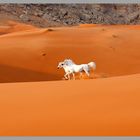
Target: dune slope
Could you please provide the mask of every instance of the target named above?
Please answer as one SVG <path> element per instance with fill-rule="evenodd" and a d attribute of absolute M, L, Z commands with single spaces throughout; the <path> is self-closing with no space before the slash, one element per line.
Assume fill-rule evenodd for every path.
<path fill-rule="evenodd" d="M 140 104 L 139 100 L 140 96 L 140 85 L 139 87 L 140 79 L 140 75 L 125 76 L 114 78 L 106 78 L 102 79 L 69 81 L 41 82 L 4 84 L 0 84 L 0 108 L 1 112 L 0 121 L 0 135 L 15 136 L 70 136 L 109 136 L 113 135 L 120 136 L 129 136 L 140 135 L 140 113 L 139 108 Z"/>
<path fill-rule="evenodd" d="M 6 32 L 0 36 L 0 61 L 1 67 L 0 71 L 4 75 L 1 77 L 0 75 L 0 82 L 15 82 L 30 81 L 53 80 L 61 80 L 63 76 L 64 72 L 63 70 L 57 70 L 57 66 L 59 62 L 66 58 L 70 58 L 74 60 L 74 62 L 78 64 L 83 63 L 87 63 L 91 61 L 95 61 L 97 65 L 97 69 L 94 76 L 92 73 L 91 77 L 95 78 L 99 78 L 117 76 L 124 75 L 135 74 L 140 72 L 140 54 L 139 56 L 140 48 L 140 25 L 107 25 L 90 25 L 86 24 L 75 27 L 65 27 L 46 29 L 35 28 L 33 27 L 18 23 L 9 23 L 8 26 L 10 26 L 10 32 Z M 27 76 L 30 71 L 34 73 L 40 73 L 40 75 L 46 75 L 45 78 L 40 77 L 39 74 L 35 75 L 31 78 Z M 9 72 L 10 68 L 12 72 L 15 68 L 14 74 Z M 22 71 L 20 75 L 18 71 Z M 16 69 L 18 74 L 16 76 Z M 86 76 L 82 77 L 86 79 Z M 9 78 L 7 81 L 7 76 Z M 6 67 L 8 68 L 6 71 Z"/>

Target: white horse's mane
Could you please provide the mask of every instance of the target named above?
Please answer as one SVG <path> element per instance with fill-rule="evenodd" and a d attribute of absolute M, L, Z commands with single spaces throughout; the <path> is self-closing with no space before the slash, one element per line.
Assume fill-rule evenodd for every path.
<path fill-rule="evenodd" d="M 70 65 L 75 64 L 71 59 L 65 59 L 64 62 L 66 65 Z"/>

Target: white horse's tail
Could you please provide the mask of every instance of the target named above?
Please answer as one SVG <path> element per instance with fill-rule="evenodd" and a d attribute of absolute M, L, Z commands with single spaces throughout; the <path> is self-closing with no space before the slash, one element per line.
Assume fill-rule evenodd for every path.
<path fill-rule="evenodd" d="M 96 65 L 95 62 L 92 62 L 88 63 L 89 68 L 93 68 L 95 70 L 96 69 Z"/>

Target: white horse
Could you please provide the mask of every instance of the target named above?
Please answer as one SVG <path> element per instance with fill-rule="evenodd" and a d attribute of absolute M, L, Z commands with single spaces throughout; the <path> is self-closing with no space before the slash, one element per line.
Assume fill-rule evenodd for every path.
<path fill-rule="evenodd" d="M 64 68 L 64 70 L 66 74 L 64 75 L 65 79 L 69 79 L 70 81 L 70 74 L 74 75 L 73 76 L 74 81 L 75 79 L 75 73 L 80 73 L 80 78 L 82 75 L 82 71 L 83 71 L 87 74 L 88 78 L 90 76 L 90 72 L 89 74 L 91 68 L 93 68 L 95 70 L 96 69 L 96 65 L 95 62 L 91 62 L 87 64 L 82 64 L 78 65 L 74 63 L 71 59 L 65 59 L 64 61 L 59 63 L 58 66 L 58 68 Z"/>

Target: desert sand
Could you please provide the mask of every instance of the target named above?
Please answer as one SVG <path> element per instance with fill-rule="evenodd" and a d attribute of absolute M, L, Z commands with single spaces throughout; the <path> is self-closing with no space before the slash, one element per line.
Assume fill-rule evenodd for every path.
<path fill-rule="evenodd" d="M 15 22 L 9 21 L 0 24 L 0 105 L 1 109 L 0 126 L 0 135 L 15 136 L 42 136 L 70 135 L 77 136 L 104 136 L 115 135 L 119 136 L 130 135 L 128 136 L 140 135 L 140 113 L 139 108 L 140 104 L 139 100 L 140 96 L 140 35 L 140 25 L 88 25 L 88 24 L 71 27 L 39 28 Z M 62 80 L 64 73 L 63 69 L 58 71 L 57 67 L 58 63 L 66 58 L 72 58 L 76 64 L 92 62 L 93 60 L 97 65 L 96 71 L 92 72 L 89 80 L 85 74 L 81 80 L 77 74 L 77 80 L 66 81 L 68 80 Z"/>

